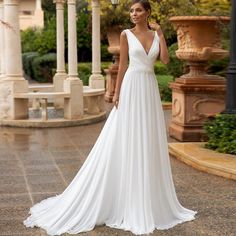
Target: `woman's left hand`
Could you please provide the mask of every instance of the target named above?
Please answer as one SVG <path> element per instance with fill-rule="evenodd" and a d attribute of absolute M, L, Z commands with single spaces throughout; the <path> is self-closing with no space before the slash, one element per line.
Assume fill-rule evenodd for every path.
<path fill-rule="evenodd" d="M 162 32 L 161 28 L 159 24 L 154 22 L 149 22 L 149 26 L 150 26 L 152 30 L 156 31 L 158 34 L 159 35 L 163 34 L 162 33 Z"/>

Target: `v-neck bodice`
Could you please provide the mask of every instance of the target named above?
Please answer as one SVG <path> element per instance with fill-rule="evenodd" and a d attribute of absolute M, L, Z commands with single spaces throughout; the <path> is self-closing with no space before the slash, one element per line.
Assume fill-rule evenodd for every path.
<path fill-rule="evenodd" d="M 155 40 L 156 32 L 154 32 L 154 34 L 151 45 L 148 51 L 147 51 L 141 42 L 135 34 L 130 30 L 128 31 L 132 33 L 131 34 L 135 35 L 134 36 L 140 44 L 147 56 L 149 55 L 149 53 L 151 50 Z"/>
<path fill-rule="evenodd" d="M 128 42 L 129 52 L 129 69 L 136 70 L 153 71 L 153 67 L 159 53 L 159 38 L 156 32 L 154 33 L 154 37 L 152 43 L 152 44 L 148 52 L 146 52 L 143 46 L 139 40 L 135 35 L 133 32 L 128 29 L 124 30 L 126 34 Z"/>

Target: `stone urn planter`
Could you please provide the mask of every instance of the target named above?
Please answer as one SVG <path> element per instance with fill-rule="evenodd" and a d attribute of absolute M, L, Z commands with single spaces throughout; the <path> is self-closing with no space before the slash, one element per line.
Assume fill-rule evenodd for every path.
<path fill-rule="evenodd" d="M 207 118 L 223 111 L 225 107 L 225 91 L 226 87 L 224 78 L 216 75 L 209 75 L 206 71 L 207 61 L 225 58 L 229 53 L 221 48 L 221 32 L 222 26 L 229 24 L 229 17 L 205 16 L 176 16 L 169 19 L 174 25 L 177 31 L 178 47 L 176 54 L 179 59 L 187 61 L 189 68 L 189 73 L 182 75 L 173 82 L 169 83 L 172 90 L 172 121 L 169 128 L 170 136 L 182 141 L 199 141 L 204 139 L 204 132 L 202 127 Z"/>
<path fill-rule="evenodd" d="M 192 83 L 194 79 L 223 79 L 218 76 L 207 74 L 205 69 L 207 65 L 207 62 L 211 60 L 222 59 L 228 55 L 228 51 L 221 49 L 221 31 L 222 25 L 227 25 L 229 22 L 229 17 L 205 16 L 177 16 L 175 17 L 171 17 L 170 20 L 174 25 L 177 31 L 178 46 L 178 50 L 176 51 L 176 55 L 179 59 L 187 61 L 189 66 L 190 72 L 180 77 L 183 80 L 176 80 L 188 83 Z M 199 83 L 199 80 L 196 81 Z"/>
<path fill-rule="evenodd" d="M 112 102 L 115 90 L 116 80 L 118 72 L 119 63 L 120 43 L 120 35 L 121 31 L 120 27 L 113 27 L 115 28 L 110 28 L 107 33 L 108 41 L 109 45 L 108 50 L 113 56 L 113 63 L 108 69 L 106 72 L 106 79 L 107 83 L 106 84 L 106 88 L 105 101 L 110 102 Z"/>

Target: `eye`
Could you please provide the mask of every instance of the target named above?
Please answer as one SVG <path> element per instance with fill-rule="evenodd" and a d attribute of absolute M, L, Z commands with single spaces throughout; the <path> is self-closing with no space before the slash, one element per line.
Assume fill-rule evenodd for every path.
<path fill-rule="evenodd" d="M 136 11 L 138 12 L 142 12 L 144 10 L 141 8 L 137 8 Z"/>

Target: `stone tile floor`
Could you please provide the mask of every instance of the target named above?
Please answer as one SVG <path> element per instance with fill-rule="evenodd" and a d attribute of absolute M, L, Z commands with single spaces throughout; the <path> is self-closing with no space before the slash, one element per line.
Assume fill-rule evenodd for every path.
<path fill-rule="evenodd" d="M 45 198 L 62 192 L 72 179 L 86 158 L 101 130 L 105 122 L 103 122 L 92 125 L 66 128 L 32 129 L 1 127 L 0 130 L 0 235 L 23 236 L 31 235 L 34 236 L 43 236 L 47 235 L 42 229 L 26 229 L 22 223 L 26 217 L 30 206 L 35 203 Z M 176 226 L 170 230 L 160 231 L 155 230 L 152 235 L 159 236 L 196 236 L 200 235 L 209 236 L 231 236 L 236 235 L 236 182 L 204 173 L 196 170 L 171 157 L 171 165 L 177 194 L 180 201 L 185 207 L 198 211 L 196 220 L 182 224 Z M 104 226 L 98 226 L 91 232 L 79 234 L 83 236 L 125 236 L 132 235 L 131 233 L 109 228 Z M 165 111 L 166 124 L 170 119 L 170 111 Z M 169 142 L 174 141 L 169 138 Z"/>

